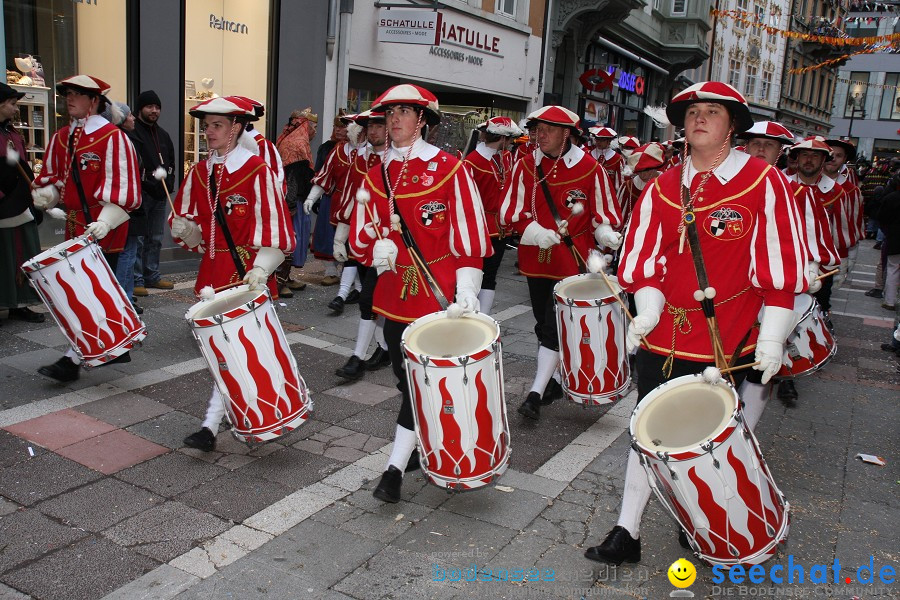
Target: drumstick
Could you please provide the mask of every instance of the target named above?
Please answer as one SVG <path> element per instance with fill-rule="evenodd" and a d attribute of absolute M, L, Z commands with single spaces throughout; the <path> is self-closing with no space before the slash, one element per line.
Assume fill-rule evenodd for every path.
<path fill-rule="evenodd" d="M 840 269 L 834 269 L 834 270 L 827 272 L 816 277 L 815 281 L 821 280 L 828 277 L 833 275 L 839 273 Z"/>
<path fill-rule="evenodd" d="M 373 213 L 369 204 L 370 194 L 365 190 L 361 188 L 357 190 L 356 197 L 357 202 L 362 203 L 365 208 L 378 240 L 384 239 L 381 233 L 380 228 L 376 222 Z M 389 256 L 388 258 L 388 264 L 391 271 L 396 272 L 396 268 Z"/>
<path fill-rule="evenodd" d="M 748 368 L 754 367 L 759 365 L 761 363 L 758 361 L 755 362 L 726 368 L 720 370 L 721 373 L 727 373 Z"/>
<path fill-rule="evenodd" d="M 160 166 L 155 169 L 152 176 L 162 183 L 166 196 L 171 208 L 173 215 L 180 216 L 175 209 L 174 205 L 172 200 L 166 183 L 165 178 L 167 174 L 166 170 L 161 166 Z"/>
<path fill-rule="evenodd" d="M 616 292 L 611 281 L 604 272 L 602 268 L 597 272 L 599 272 L 607 285 L 613 293 L 614 296 L 624 311 L 629 320 L 633 322 L 634 318 L 631 314 L 628 307 L 622 299 L 620 294 Z M 644 334 L 640 334 L 640 337 L 643 344 L 649 351 L 650 345 Z"/>

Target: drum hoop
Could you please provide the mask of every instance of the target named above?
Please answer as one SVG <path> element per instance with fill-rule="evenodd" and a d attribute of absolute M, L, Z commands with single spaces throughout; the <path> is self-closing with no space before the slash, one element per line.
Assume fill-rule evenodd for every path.
<path fill-rule="evenodd" d="M 88 234 L 85 234 L 62 242 L 50 248 L 31 258 L 20 266 L 24 272 L 29 273 L 37 272 L 54 265 L 79 252 L 97 244 L 96 240 Z"/>
<path fill-rule="evenodd" d="M 192 328 L 198 329 L 217 326 L 236 320 L 248 314 L 257 310 L 270 300 L 267 288 L 262 288 L 257 296 L 225 312 L 197 318 L 191 315 L 207 305 L 208 301 L 200 301 L 194 304 L 188 311 L 185 316 Z M 226 291 L 222 294 L 232 295 L 249 291 L 248 286 L 239 286 Z"/>
<path fill-rule="evenodd" d="M 495 335 L 486 346 L 470 354 L 446 357 L 442 356 L 438 357 L 414 352 L 410 347 L 408 340 L 410 336 L 423 327 L 433 322 L 448 318 L 444 310 L 421 316 L 414 321 L 406 328 L 401 337 L 401 349 L 403 354 L 418 364 L 422 364 L 421 356 L 427 356 L 429 364 L 440 367 L 450 367 L 463 366 L 454 362 L 458 362 L 462 359 L 466 359 L 467 365 L 480 362 L 495 354 L 500 346 L 501 333 L 499 323 L 491 317 L 483 313 L 475 313 L 461 317 L 461 319 L 470 319 L 482 325 L 491 327 Z M 450 361 L 451 364 L 442 364 Z"/>
<path fill-rule="evenodd" d="M 561 294 L 559 290 L 563 286 L 573 281 L 588 279 L 595 280 L 593 273 L 581 273 L 583 274 L 572 275 L 558 281 L 554 286 L 553 291 L 554 299 L 557 304 L 582 308 L 589 308 L 608 305 L 617 301 L 615 291 L 610 288 L 610 295 L 588 300 L 575 300 Z M 610 282 L 615 284 L 619 289 L 619 295 L 623 295 L 624 293 L 616 278 L 609 276 Z M 606 284 L 602 279 L 597 278 L 596 281 Z"/>

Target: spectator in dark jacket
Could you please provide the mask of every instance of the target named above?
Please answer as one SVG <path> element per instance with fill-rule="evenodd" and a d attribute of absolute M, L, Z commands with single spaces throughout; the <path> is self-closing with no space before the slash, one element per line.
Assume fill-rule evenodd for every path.
<path fill-rule="evenodd" d="M 885 269 L 884 302 L 881 306 L 887 310 L 896 311 L 896 306 L 898 285 L 900 285 L 900 192 L 895 185 L 883 198 L 881 208 L 877 216 L 882 230 L 885 235 L 883 250 Z"/>

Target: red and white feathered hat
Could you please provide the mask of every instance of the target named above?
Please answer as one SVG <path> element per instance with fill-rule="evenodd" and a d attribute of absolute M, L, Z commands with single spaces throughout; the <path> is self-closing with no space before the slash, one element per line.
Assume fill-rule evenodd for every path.
<path fill-rule="evenodd" d="M 59 94 L 64 95 L 67 89 L 73 89 L 79 92 L 103 96 L 110 91 L 111 86 L 100 79 L 92 76 L 79 74 L 71 76 L 61 80 L 56 84 L 56 89 Z"/>
<path fill-rule="evenodd" d="M 733 87 L 725 83 L 712 81 L 698 83 L 691 86 L 674 96 L 666 108 L 666 114 L 670 122 L 677 127 L 684 127 L 686 109 L 691 104 L 705 102 L 722 104 L 728 108 L 734 118 L 734 132 L 739 133 L 745 131 L 752 126 L 753 122 L 746 99 Z"/>
<path fill-rule="evenodd" d="M 259 118 L 263 117 L 265 113 L 265 108 L 263 104 L 255 100 L 248 97 L 237 95 L 229 96 L 229 98 L 235 98 L 243 101 L 248 104 L 252 106 L 256 117 Z"/>
<path fill-rule="evenodd" d="M 826 142 L 824 137 L 820 136 L 810 136 L 788 148 L 788 155 L 793 155 L 802 150 L 809 150 L 823 152 L 830 158 L 832 154 L 831 148 Z"/>
<path fill-rule="evenodd" d="M 385 116 L 383 112 L 378 111 L 374 111 L 370 109 L 356 115 L 353 115 L 353 121 L 365 128 L 369 123 L 379 123 L 383 124 L 385 121 Z"/>
<path fill-rule="evenodd" d="M 592 136 L 596 138 L 607 139 L 612 139 L 618 137 L 617 132 L 612 129 L 608 127 L 600 126 L 593 126 L 588 129 L 588 133 Z"/>
<path fill-rule="evenodd" d="M 826 142 L 830 147 L 838 146 L 844 149 L 846 154 L 846 162 L 853 162 L 856 157 L 856 146 L 847 139 L 839 138 L 837 139 L 827 139 Z"/>
<path fill-rule="evenodd" d="M 581 135 L 580 122 L 580 118 L 573 112 L 561 106 L 554 105 L 550 105 L 541 108 L 531 113 L 527 118 L 527 122 L 528 126 L 541 122 L 560 127 L 566 127 L 572 130 L 576 135 Z"/>
<path fill-rule="evenodd" d="M 257 120 L 256 114 L 253 106 L 237 97 L 233 96 L 213 98 L 200 103 L 189 110 L 189 114 L 193 117 L 198 118 L 202 118 L 208 115 L 214 115 L 230 117 L 238 117 L 245 121 L 253 121 Z"/>
<path fill-rule="evenodd" d="M 632 151 L 636 149 L 641 146 L 640 142 L 638 138 L 634 136 L 622 136 L 618 138 L 618 144 L 621 149 L 628 151 L 628 150 Z"/>
<path fill-rule="evenodd" d="M 660 168 L 665 162 L 665 150 L 662 144 L 658 142 L 651 142 L 636 148 L 627 159 L 627 163 L 631 170 L 636 173 L 644 170 Z"/>
<path fill-rule="evenodd" d="M 745 139 L 756 138 L 766 138 L 775 140 L 785 144 L 793 144 L 795 140 L 793 133 L 780 123 L 772 121 L 758 121 L 750 128 L 738 136 Z"/>
<path fill-rule="evenodd" d="M 417 85 L 406 83 L 391 87 L 373 102 L 370 110 L 384 112 L 386 107 L 393 105 L 409 105 L 423 107 L 425 115 L 425 120 L 428 125 L 437 125 L 441 119 L 440 107 L 436 96 L 427 90 Z"/>
<path fill-rule="evenodd" d="M 510 137 L 518 137 L 524 133 L 522 129 L 510 118 L 505 116 L 495 116 L 480 124 L 475 128 L 491 134 Z"/>

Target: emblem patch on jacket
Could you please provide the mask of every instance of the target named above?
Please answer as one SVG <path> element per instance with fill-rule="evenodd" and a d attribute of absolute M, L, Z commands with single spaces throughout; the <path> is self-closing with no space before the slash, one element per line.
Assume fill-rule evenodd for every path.
<path fill-rule="evenodd" d="M 445 204 L 437 201 L 430 201 L 420 207 L 420 216 L 422 224 L 427 227 L 436 221 L 440 224 L 445 221 L 447 208 Z"/>
<path fill-rule="evenodd" d="M 705 229 L 715 238 L 725 241 L 736 240 L 741 238 L 748 233 L 752 226 L 752 218 L 749 212 L 745 207 L 739 206 L 725 206 L 712 211 L 705 220 Z"/>
<path fill-rule="evenodd" d="M 225 210 L 227 215 L 233 215 L 243 217 L 247 216 L 249 209 L 249 205 L 248 200 L 239 194 L 233 194 L 226 198 Z"/>
<path fill-rule="evenodd" d="M 574 189 L 566 192 L 566 196 L 564 201 L 567 208 L 571 210 L 573 205 L 577 202 L 581 202 L 583 206 L 586 202 L 587 198 L 586 194 L 583 190 L 579 189 Z M 586 206 L 583 208 L 587 208 Z"/>
<path fill-rule="evenodd" d="M 100 156 L 93 152 L 85 152 L 80 155 L 79 164 L 82 171 L 90 169 L 93 172 L 99 172 L 101 166 L 100 163 Z"/>

